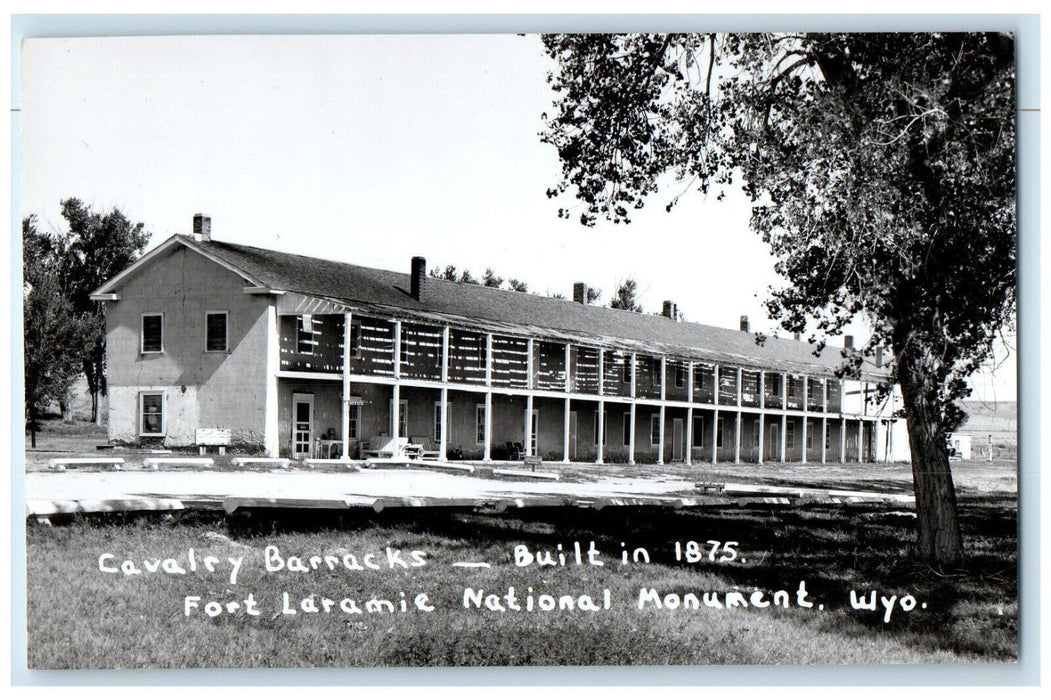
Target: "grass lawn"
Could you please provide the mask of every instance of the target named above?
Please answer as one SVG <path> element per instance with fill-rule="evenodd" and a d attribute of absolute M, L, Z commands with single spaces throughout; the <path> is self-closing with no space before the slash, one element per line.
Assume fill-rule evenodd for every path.
<path fill-rule="evenodd" d="M 970 558 L 966 570 L 942 575 L 915 564 L 908 555 L 913 519 L 905 515 L 858 509 L 734 509 L 718 512 L 551 509 L 521 516 L 422 510 L 365 515 L 327 512 L 269 513 L 228 520 L 195 512 L 173 519 L 124 517 L 80 520 L 56 527 L 31 526 L 28 532 L 28 656 L 31 668 L 325 667 L 340 666 L 903 663 L 1013 661 L 1017 659 L 1016 509 L 1012 501 L 964 500 L 961 514 Z M 688 593 L 725 602 L 727 592 L 739 591 L 747 602 L 758 589 L 768 603 L 783 588 L 789 607 L 668 609 L 662 603 L 687 600 Z M 513 555 L 516 544 L 556 552 L 559 544 L 571 554 L 568 566 L 517 566 Z M 853 610 L 850 590 L 915 599 L 910 613 L 895 604 L 889 622 L 878 599 L 878 611 Z M 281 558 L 302 557 L 310 571 L 265 570 L 266 547 L 276 547 Z M 594 543 L 604 567 L 573 565 L 572 542 Z M 485 604 L 507 608 L 510 586 L 522 608 L 531 589 L 537 608 L 553 595 L 556 610 L 489 610 Z M 736 541 L 734 561 L 709 562 L 707 540 Z M 701 562 L 675 561 L 675 541 L 703 544 Z M 372 599 L 391 600 L 396 612 L 344 613 L 345 598 L 365 610 Z M 108 552 L 107 569 L 129 559 L 145 574 L 100 572 L 99 557 Z M 622 544 L 647 550 L 651 562 L 621 564 Z M 240 610 L 211 617 L 202 611 L 210 601 L 241 604 Z M 162 571 L 175 563 L 189 570 L 191 547 L 199 570 L 182 575 Z M 639 609 L 640 592 L 653 588 L 662 602 Z M 157 573 L 145 572 L 145 560 L 174 558 Z M 319 608 L 333 600 L 331 612 L 303 612 L 303 598 Z M 228 557 L 244 557 L 234 584 Z M 599 611 L 579 610 L 582 595 L 589 595 Z M 214 574 L 202 568 L 208 554 L 219 558 Z M 347 563 L 364 564 L 366 554 L 379 568 L 348 569 Z M 802 580 L 813 609 L 798 605 Z M 560 596 L 572 596 L 574 609 L 559 610 Z M 190 615 L 184 615 L 187 596 L 200 596 Z M 243 602 L 251 592 L 258 615 L 249 614 Z M 476 605 L 464 589 L 484 590 Z M 297 615 L 282 613 L 284 593 Z M 481 562 L 491 568 L 463 568 L 453 564 Z M 432 611 L 416 609 L 420 594 Z"/>

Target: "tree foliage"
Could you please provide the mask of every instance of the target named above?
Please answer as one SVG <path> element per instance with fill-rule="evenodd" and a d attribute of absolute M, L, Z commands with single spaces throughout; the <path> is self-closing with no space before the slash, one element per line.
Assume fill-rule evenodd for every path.
<path fill-rule="evenodd" d="M 36 418 L 53 402 L 63 399 L 80 370 L 81 358 L 78 348 L 81 339 L 81 328 L 71 303 L 66 297 L 60 285 L 58 270 L 47 262 L 52 252 L 52 244 L 48 237 L 37 232 L 35 217 L 27 217 L 22 221 L 23 259 L 23 295 L 24 383 L 26 419 L 31 432 L 31 445 L 36 447 Z"/>
<path fill-rule="evenodd" d="M 548 195 L 574 194 L 585 206 L 580 222 L 591 226 L 599 216 L 626 224 L 669 173 L 703 192 L 722 194 L 737 181 L 753 202 L 751 226 L 771 247 L 778 271 L 790 284 L 770 292 L 766 310 L 788 332 L 811 330 L 817 352 L 855 316 L 862 315 L 873 331 L 868 342 L 845 358 L 844 374 L 854 374 L 878 348 L 892 351 L 886 388 L 900 384 L 909 426 L 918 516 L 919 553 L 946 564 L 960 561 L 962 548 L 946 448 L 948 436 L 962 418 L 956 403 L 968 393 L 966 380 L 990 355 L 995 335 L 1013 320 L 1015 302 L 1014 46 L 1011 37 L 993 34 L 563 35 L 544 37 L 545 46 L 559 67 L 548 79 L 557 97 L 541 139 L 557 148 L 562 164 L 562 181 Z"/>
<path fill-rule="evenodd" d="M 142 254 L 151 237 L 141 222 L 133 223 L 116 208 L 107 213 L 98 213 L 74 197 L 61 202 L 62 212 L 69 229 L 68 233 L 54 238 L 63 288 L 81 322 L 83 351 L 82 366 L 92 398 L 92 418 L 97 419 L 100 415 L 99 396 L 105 392 L 105 324 L 102 306 L 90 300 L 90 293 L 131 264 Z"/>
<path fill-rule="evenodd" d="M 610 303 L 610 308 L 626 310 L 640 313 L 644 310 L 637 302 L 638 283 L 635 279 L 629 277 L 618 286 Z"/>
<path fill-rule="evenodd" d="M 23 224 L 23 254 L 28 266 L 23 271 L 27 282 L 37 273 L 35 268 L 45 269 L 55 278 L 50 283 L 68 303 L 75 320 L 76 342 L 64 348 L 62 352 L 75 354 L 87 381 L 92 398 L 92 419 L 100 417 L 99 399 L 105 388 L 105 323 L 102 306 L 90 299 L 91 292 L 134 262 L 143 252 L 150 238 L 142 223 L 133 223 L 116 208 L 105 214 L 96 212 L 74 197 L 61 202 L 62 214 L 68 224 L 68 231 L 61 233 L 42 233 L 36 230 L 36 219 L 30 216 Z"/>

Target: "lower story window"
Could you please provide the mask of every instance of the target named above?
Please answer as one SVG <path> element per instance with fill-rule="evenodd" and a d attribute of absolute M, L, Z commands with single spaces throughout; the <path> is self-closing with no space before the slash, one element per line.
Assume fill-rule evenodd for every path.
<path fill-rule="evenodd" d="M 350 404 L 348 408 L 349 421 L 348 422 L 348 439 L 358 439 L 359 433 L 359 425 L 360 409 L 359 405 L 354 404 Z"/>
<path fill-rule="evenodd" d="M 476 444 L 484 444 L 486 432 L 485 428 L 486 420 L 485 404 L 476 404 Z"/>
<path fill-rule="evenodd" d="M 164 393 L 145 393 L 140 395 L 140 421 L 139 432 L 141 436 L 164 436 Z"/>
<path fill-rule="evenodd" d="M 659 414 L 651 414 L 651 446 L 659 446 L 661 437 L 661 426 Z"/>

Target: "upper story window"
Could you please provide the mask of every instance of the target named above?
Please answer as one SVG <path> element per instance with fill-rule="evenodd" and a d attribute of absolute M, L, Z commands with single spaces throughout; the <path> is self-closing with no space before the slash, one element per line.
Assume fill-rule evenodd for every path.
<path fill-rule="evenodd" d="M 159 313 L 147 313 L 142 315 L 141 328 L 141 340 L 140 347 L 142 353 L 158 353 L 163 352 L 163 314 Z"/>
<path fill-rule="evenodd" d="M 632 361 L 631 357 L 625 357 L 624 362 L 622 368 L 623 373 L 622 378 L 624 383 L 631 383 L 632 377 Z"/>
<path fill-rule="evenodd" d="M 305 354 L 309 355 L 313 354 L 314 349 L 313 328 L 313 323 L 311 315 L 307 314 L 297 317 L 297 326 L 296 345 L 298 354 Z"/>
<path fill-rule="evenodd" d="M 686 370 L 684 366 L 678 363 L 675 368 L 675 386 L 678 388 L 682 388 L 685 386 L 686 376 Z"/>
<path fill-rule="evenodd" d="M 228 312 L 224 311 L 212 311 L 206 313 L 206 352 L 227 352 L 229 348 L 228 343 Z"/>

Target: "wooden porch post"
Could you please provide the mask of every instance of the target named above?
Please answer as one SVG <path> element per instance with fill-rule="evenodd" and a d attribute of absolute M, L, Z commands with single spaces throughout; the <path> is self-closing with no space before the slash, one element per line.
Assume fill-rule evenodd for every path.
<path fill-rule="evenodd" d="M 636 417 L 636 405 L 634 399 L 629 406 L 629 442 L 628 465 L 635 465 L 635 439 Z"/>
<path fill-rule="evenodd" d="M 664 465 L 664 433 L 665 411 L 665 407 L 662 402 L 659 409 L 659 435 L 658 450 L 657 465 Z M 662 388 L 662 395 L 663 393 L 663 386 Z"/>
<path fill-rule="evenodd" d="M 688 466 L 692 465 L 693 421 L 693 405 L 687 406 L 685 463 Z M 692 404 L 694 400 L 693 388 L 694 384 L 694 361 L 687 361 L 687 403 Z"/>
<path fill-rule="evenodd" d="M 570 423 L 571 411 L 570 398 L 567 397 L 564 401 L 564 419 L 563 442 L 563 462 L 568 463 L 570 462 L 570 447 L 569 443 L 570 435 Z"/>
<path fill-rule="evenodd" d="M 342 439 L 342 459 L 349 459 L 349 440 L 350 422 L 351 360 L 352 316 L 351 312 L 344 312 L 343 354 L 341 431 Z"/>
<path fill-rule="evenodd" d="M 604 400 L 600 399 L 597 406 L 597 430 L 596 441 L 597 445 L 596 454 L 596 464 L 603 464 L 604 453 L 605 415 L 605 404 Z"/>
<path fill-rule="evenodd" d="M 714 408 L 711 432 L 711 442 L 712 448 L 711 461 L 712 465 L 716 465 L 718 458 L 718 438 L 719 410 Z"/>
<path fill-rule="evenodd" d="M 439 452 L 440 459 L 445 462 L 448 458 L 448 393 L 449 345 L 450 330 L 448 324 L 442 328 L 442 347 L 441 380 L 443 384 L 441 391 L 440 422 L 441 421 Z"/>

